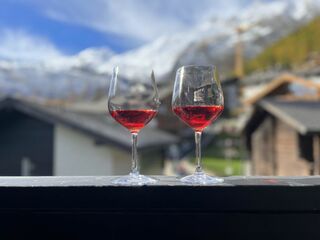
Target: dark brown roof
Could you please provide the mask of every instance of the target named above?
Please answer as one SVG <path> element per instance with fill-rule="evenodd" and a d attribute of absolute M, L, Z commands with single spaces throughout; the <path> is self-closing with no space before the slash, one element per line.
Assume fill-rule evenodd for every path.
<path fill-rule="evenodd" d="M 0 98 L 0 111 L 5 108 L 12 108 L 16 110 L 53 124 L 59 123 L 78 130 L 95 138 L 97 143 L 102 144 L 107 143 L 112 144 L 127 150 L 131 150 L 131 144 L 130 135 L 127 130 L 122 127 L 118 124 L 105 113 L 93 113 L 74 111 L 68 110 L 64 108 L 55 106 L 47 106 L 22 100 L 11 98 Z M 177 142 L 178 138 L 173 135 L 158 129 L 154 129 L 147 126 L 139 135 L 139 140 L 138 144 L 139 148 L 160 148 L 171 144 Z"/>

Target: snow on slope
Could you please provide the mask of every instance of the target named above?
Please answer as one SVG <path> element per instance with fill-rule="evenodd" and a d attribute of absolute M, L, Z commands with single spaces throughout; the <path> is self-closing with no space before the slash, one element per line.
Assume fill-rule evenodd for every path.
<path fill-rule="evenodd" d="M 166 76 L 171 73 L 176 64 L 177 60 L 181 58 L 182 54 L 194 44 L 204 39 L 218 37 L 219 35 L 232 34 L 233 32 L 226 27 L 227 21 L 217 20 L 214 25 L 207 22 L 187 32 L 182 32 L 169 36 L 164 36 L 151 43 L 140 48 L 123 54 L 114 56 L 107 62 L 99 67 L 98 71 L 102 73 L 108 73 L 115 66 L 119 66 L 122 70 L 124 75 L 128 78 L 138 79 L 146 76 L 150 69 L 154 69 L 158 79 L 163 80 Z"/>
<path fill-rule="evenodd" d="M 155 70 L 157 82 L 166 81 L 173 75 L 176 68 L 182 65 L 193 64 L 216 64 L 222 74 L 232 70 L 234 46 L 237 40 L 236 27 L 243 26 L 249 26 L 249 30 L 242 36 L 245 47 L 245 57 L 251 57 L 263 50 L 265 46 L 287 34 L 319 13 L 320 5 L 319 0 L 299 1 L 289 0 L 285 1 L 274 1 L 266 3 L 256 2 L 232 17 L 219 19 L 214 16 L 194 28 L 168 36 L 163 36 L 153 42 L 132 51 L 114 56 L 110 50 L 102 48 L 98 49 L 94 48 L 85 50 L 74 56 L 58 56 L 33 63 L 11 60 L 2 60 L 0 51 L 0 91 L 12 94 L 33 95 L 52 98 L 65 98 L 72 94 L 83 97 L 93 96 L 98 91 L 104 91 L 114 66 L 120 66 L 120 73 L 129 79 L 139 79 L 144 80 L 151 70 Z"/>
<path fill-rule="evenodd" d="M 245 57 L 251 57 L 260 52 L 266 45 L 293 30 L 298 26 L 311 19 L 315 14 L 319 13 L 319 1 L 309 1 L 309 5 L 314 7 L 311 11 L 303 1 L 277 1 L 266 3 L 256 2 L 249 7 L 230 19 L 210 19 L 202 23 L 190 31 L 179 33 L 169 36 L 165 36 L 136 50 L 120 55 L 113 56 L 106 64 L 98 67 L 98 71 L 102 73 L 110 73 L 113 66 L 120 66 L 125 76 L 136 79 L 143 78 L 150 69 L 154 69 L 159 80 L 165 80 L 179 65 L 194 64 L 216 64 L 224 71 L 229 71 L 232 66 L 234 46 L 237 40 L 236 29 L 240 24 L 243 25 L 251 26 L 249 30 L 242 37 L 246 47 Z"/>

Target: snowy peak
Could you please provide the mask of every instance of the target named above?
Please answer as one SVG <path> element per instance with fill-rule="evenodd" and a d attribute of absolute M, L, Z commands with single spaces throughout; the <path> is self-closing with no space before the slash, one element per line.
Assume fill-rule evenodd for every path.
<path fill-rule="evenodd" d="M 99 48 L 89 48 L 82 51 L 78 54 L 73 57 L 72 57 L 75 63 L 76 63 L 79 65 L 85 65 L 87 64 L 91 66 L 100 65 L 109 60 L 114 54 L 115 53 L 111 50 L 107 48 L 101 48 L 103 47 Z"/>

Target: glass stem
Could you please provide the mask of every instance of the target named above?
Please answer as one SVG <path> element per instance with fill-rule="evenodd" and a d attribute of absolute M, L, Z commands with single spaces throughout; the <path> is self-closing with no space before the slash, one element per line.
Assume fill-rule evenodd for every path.
<path fill-rule="evenodd" d="M 137 141 L 138 133 L 133 133 L 131 134 L 132 138 L 132 161 L 131 174 L 138 175 L 139 175 L 138 163 L 137 148 Z"/>
<path fill-rule="evenodd" d="M 196 160 L 197 164 L 196 169 L 196 174 L 201 174 L 203 173 L 201 161 L 201 138 L 202 132 L 196 131 L 195 134 L 196 153 Z"/>

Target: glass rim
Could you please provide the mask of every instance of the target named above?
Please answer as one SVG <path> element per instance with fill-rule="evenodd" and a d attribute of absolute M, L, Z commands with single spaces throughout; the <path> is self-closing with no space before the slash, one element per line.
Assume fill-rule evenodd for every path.
<path fill-rule="evenodd" d="M 216 66 L 214 65 L 186 65 L 179 67 L 177 70 L 177 72 L 179 72 L 183 69 L 188 69 L 195 68 L 195 69 L 197 68 L 205 70 L 210 70 L 214 71 L 216 70 Z"/>

